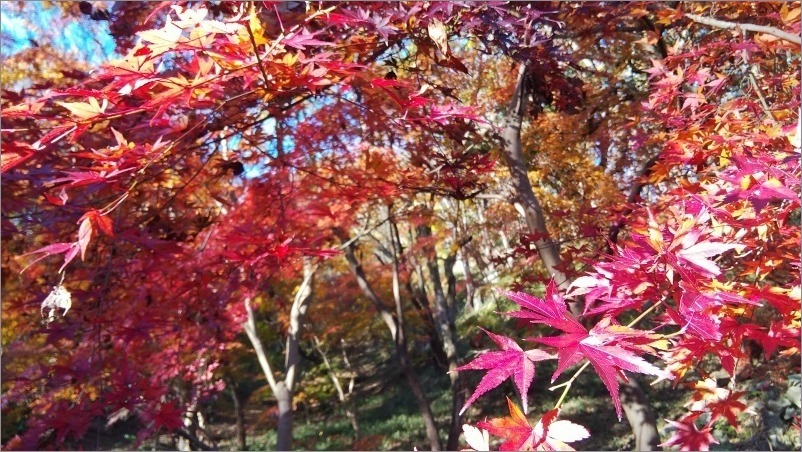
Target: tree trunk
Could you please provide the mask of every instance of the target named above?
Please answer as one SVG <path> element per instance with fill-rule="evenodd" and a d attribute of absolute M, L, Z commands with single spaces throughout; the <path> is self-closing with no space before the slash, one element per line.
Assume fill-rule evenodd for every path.
<path fill-rule="evenodd" d="M 307 259 L 304 263 L 304 278 L 295 295 L 290 314 L 290 328 L 288 332 L 285 354 L 285 379 L 277 381 L 273 372 L 261 341 L 257 334 L 255 320 L 249 299 L 245 300 L 246 311 L 248 316 L 244 328 L 250 340 L 269 385 L 278 402 L 279 417 L 277 431 L 277 450 L 290 450 L 292 441 L 293 403 L 293 394 L 300 370 L 301 358 L 299 348 L 299 342 L 306 313 L 313 296 L 313 283 L 316 266 Z"/>
<path fill-rule="evenodd" d="M 354 440 L 359 439 L 359 428 L 351 397 L 353 394 L 353 389 L 354 375 L 352 371 L 344 349 L 343 354 L 344 360 L 351 373 L 351 379 L 349 385 L 349 392 L 346 394 L 339 380 L 339 378 L 330 363 L 327 356 L 321 347 L 320 342 L 317 336 L 313 336 L 315 349 L 322 358 L 329 375 L 335 387 L 340 402 L 344 404 L 345 408 L 346 414 L 352 426 L 354 433 Z"/>
<path fill-rule="evenodd" d="M 400 295 L 398 285 L 398 270 L 397 259 L 393 266 L 394 279 L 393 290 L 396 303 L 396 316 L 389 310 L 369 283 L 362 267 L 355 255 L 355 245 L 344 236 L 340 238 L 345 245 L 345 256 L 361 290 L 373 304 L 389 331 L 394 342 L 396 355 L 402 371 L 418 404 L 424 423 L 431 450 L 440 451 L 440 442 L 437 427 L 430 406 L 411 363 L 403 330 L 403 311 L 400 301 Z"/>
<path fill-rule="evenodd" d="M 421 411 L 431 450 L 436 451 L 441 450 L 438 429 L 426 395 L 421 386 L 409 355 L 405 332 L 405 320 L 403 305 L 400 293 L 400 270 L 399 255 L 403 252 L 396 223 L 392 219 L 391 206 L 387 207 L 389 221 L 388 227 L 392 250 L 393 297 L 395 302 L 397 327 L 395 341 L 397 353 L 404 373 Z"/>
<path fill-rule="evenodd" d="M 635 450 L 640 451 L 646 451 L 659 450 L 660 437 L 656 425 L 656 420 L 655 415 L 646 397 L 634 376 L 635 375 L 628 375 L 628 381 L 622 382 L 620 388 L 621 403 L 627 419 L 632 429 L 635 441 Z"/>
<path fill-rule="evenodd" d="M 406 347 L 406 343 L 402 344 L 397 344 L 396 350 L 401 366 L 402 371 L 418 404 L 423 419 L 428 440 L 432 451 L 441 451 L 439 435 L 437 426 L 427 398 L 414 369 Z"/>
<path fill-rule="evenodd" d="M 515 90 L 510 106 L 510 111 L 506 118 L 503 135 L 506 143 L 502 148 L 504 159 L 509 170 L 514 191 L 521 208 L 530 233 L 536 234 L 540 236 L 535 242 L 539 256 L 558 287 L 564 288 L 567 282 L 567 276 L 558 268 L 561 262 L 559 251 L 556 244 L 549 235 L 541 206 L 534 192 L 528 176 L 528 165 L 523 156 L 521 140 L 521 130 L 527 95 L 524 91 L 524 82 L 526 70 L 526 65 L 521 65 Z M 573 304 L 569 303 L 569 307 L 574 315 L 582 314 L 578 305 L 575 301 Z"/>
<path fill-rule="evenodd" d="M 292 426 L 294 415 L 292 405 L 292 401 L 293 395 L 291 390 L 287 386 L 284 381 L 279 381 L 277 387 L 275 394 L 278 404 L 278 416 L 277 437 L 276 451 L 286 451 L 291 450 L 292 436 Z"/>
<path fill-rule="evenodd" d="M 352 366 L 346 352 L 345 341 L 341 338 L 343 362 L 345 363 L 346 367 L 350 374 L 347 397 L 348 401 L 348 406 L 346 409 L 347 416 L 351 422 L 354 432 L 354 439 L 358 440 L 360 436 L 359 426 L 357 420 L 356 409 L 357 405 L 354 391 L 355 381 L 357 375 Z"/>
<path fill-rule="evenodd" d="M 524 85 L 527 70 L 525 65 L 520 65 L 516 86 L 504 126 L 504 135 L 505 143 L 501 150 L 511 175 L 513 187 L 530 233 L 535 233 L 539 235 L 536 245 L 539 256 L 556 283 L 563 291 L 568 283 L 567 277 L 559 268 L 561 260 L 556 244 L 549 236 L 543 212 L 528 177 L 528 166 L 523 156 L 521 140 L 521 129 L 527 96 Z M 633 430 L 637 450 L 653 450 L 658 440 L 654 414 L 644 394 L 633 379 L 621 388 L 621 404 Z M 579 316 L 582 312 L 582 302 L 574 300 L 567 303 L 572 315 Z"/>
<path fill-rule="evenodd" d="M 244 412 L 240 399 L 233 381 L 229 380 L 228 384 L 234 406 L 236 419 L 238 443 L 238 449 L 242 451 L 247 450 L 246 435 Z"/>
<path fill-rule="evenodd" d="M 458 247 L 453 251 L 444 259 L 443 266 L 447 284 L 446 300 L 449 308 L 449 328 L 452 336 L 451 340 L 454 344 L 455 356 L 453 361 L 454 368 L 451 367 L 452 362 L 449 360 L 449 375 L 451 379 L 452 396 L 451 421 L 447 445 L 447 450 L 457 450 L 459 446 L 459 438 L 462 431 L 462 419 L 460 413 L 464 400 L 462 377 L 456 370 L 458 362 L 458 358 L 456 346 L 457 340 L 456 318 L 457 314 L 456 310 L 457 302 L 456 277 L 453 270 L 457 258 L 457 254 L 461 252 L 462 247 L 472 240 L 471 236 L 461 238 L 457 243 Z M 466 272 L 469 272 L 466 266 Z"/>
<path fill-rule="evenodd" d="M 275 394 L 278 402 L 279 415 L 277 433 L 277 450 L 290 450 L 292 439 L 292 425 L 294 417 L 293 406 L 294 391 L 300 371 L 301 358 L 299 350 L 299 343 L 308 307 L 313 295 L 314 275 L 316 268 L 308 258 L 304 263 L 304 278 L 295 295 L 290 314 L 290 327 L 288 332 L 285 355 L 285 369 L 286 375 L 284 381 L 278 382 Z"/>
<path fill-rule="evenodd" d="M 459 252 L 459 257 L 464 269 L 465 274 L 466 290 L 465 306 L 470 308 L 476 311 L 476 306 L 474 306 L 474 295 L 476 290 L 475 287 L 473 275 L 470 268 L 470 264 L 469 259 L 466 252 Z"/>
<path fill-rule="evenodd" d="M 188 432 L 188 435 L 195 436 L 196 432 L 196 419 L 195 417 L 197 409 L 197 401 L 194 397 L 183 416 L 184 431 Z M 177 450 L 182 451 L 189 451 L 193 450 L 191 441 L 188 437 L 180 436 L 178 442 Z"/>
<path fill-rule="evenodd" d="M 430 345 L 433 351 L 432 356 L 433 361 L 439 368 L 447 370 L 448 368 L 447 359 L 443 344 L 437 331 L 437 327 L 427 295 L 422 266 L 415 262 L 413 257 L 409 256 L 409 264 L 414 268 L 414 272 L 419 282 L 417 287 L 414 285 L 411 277 L 406 280 L 405 285 L 408 291 L 411 295 L 411 300 L 415 308 L 423 320 L 426 333 L 430 339 Z"/>
<path fill-rule="evenodd" d="M 456 257 L 456 252 L 448 256 L 444 263 L 446 277 L 448 284 L 448 297 L 443 289 L 438 259 L 434 246 L 429 245 L 422 248 L 427 255 L 426 262 L 432 284 L 435 297 L 434 309 L 435 323 L 437 327 L 437 333 L 443 345 L 447 360 L 450 383 L 452 391 L 452 409 L 447 446 L 447 450 L 456 450 L 459 446 L 458 442 L 461 431 L 461 418 L 460 413 L 462 396 L 459 374 L 456 370 L 458 366 L 458 361 L 456 344 L 455 313 L 454 309 L 456 294 L 455 279 L 453 273 L 453 267 Z M 431 229 L 429 225 L 418 226 L 418 236 L 424 238 L 431 237 Z"/>

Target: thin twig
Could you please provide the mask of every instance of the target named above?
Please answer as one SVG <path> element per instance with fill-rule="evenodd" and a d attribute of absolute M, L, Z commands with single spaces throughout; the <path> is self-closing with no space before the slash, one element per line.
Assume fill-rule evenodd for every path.
<path fill-rule="evenodd" d="M 757 95 L 759 99 L 761 105 L 763 109 L 768 116 L 772 123 L 776 125 L 777 121 L 773 113 L 770 109 L 766 101 L 758 84 L 755 76 L 752 70 L 755 67 L 749 63 L 746 55 L 746 51 L 742 49 L 741 53 L 741 57 L 743 62 L 747 67 L 747 74 L 753 89 Z"/>

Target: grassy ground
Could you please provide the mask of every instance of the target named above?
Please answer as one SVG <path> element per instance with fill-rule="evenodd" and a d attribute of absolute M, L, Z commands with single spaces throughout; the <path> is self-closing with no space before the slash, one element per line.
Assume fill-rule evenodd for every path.
<path fill-rule="evenodd" d="M 350 450 L 357 449 L 388 450 L 411 450 L 415 447 L 421 450 L 428 448 L 424 427 L 415 400 L 411 396 L 404 380 L 399 376 L 395 380 L 374 388 L 370 393 L 361 394 L 358 399 L 358 418 L 362 439 L 355 445 L 351 426 L 341 408 L 336 407 L 306 416 L 302 413 L 296 418 L 295 443 L 297 448 L 308 450 Z M 585 426 L 592 434 L 590 438 L 576 445 L 579 450 L 631 450 L 633 440 L 627 421 L 617 422 L 614 406 L 606 395 L 606 390 L 599 380 L 589 374 L 579 379 L 572 389 L 572 395 L 564 406 L 563 417 Z M 449 422 L 450 394 L 446 379 L 438 376 L 432 366 L 421 370 L 420 375 L 439 425 L 443 431 Z M 466 422 L 474 423 L 487 417 L 497 417 L 506 413 L 505 395 L 517 401 L 514 387 L 508 382 L 482 398 L 466 413 Z M 548 379 L 554 368 L 546 363 L 539 370 L 530 395 L 530 411 L 535 416 L 552 408 L 559 395 L 544 389 L 550 386 Z M 659 417 L 665 416 L 683 402 L 680 393 L 664 389 L 653 394 L 653 405 Z M 251 450 L 271 449 L 275 444 L 275 434 L 272 430 L 253 437 Z M 482 373 L 468 376 L 469 384 L 476 385 Z"/>
<path fill-rule="evenodd" d="M 428 445 L 422 420 L 415 400 L 388 351 L 390 346 L 379 341 L 370 341 L 352 357 L 359 376 L 354 399 L 361 436 L 356 440 L 342 403 L 337 400 L 326 373 L 310 364 L 303 378 L 302 386 L 305 392 L 299 395 L 295 418 L 293 448 L 304 450 L 426 450 Z M 793 419 L 800 414 L 800 382 L 798 363 L 788 362 L 787 369 L 751 376 L 743 382 L 750 389 L 744 398 L 754 414 L 741 414 L 739 432 L 720 420 L 713 433 L 719 443 L 713 450 L 798 450 L 800 446 L 799 429 L 793 427 Z M 618 422 L 614 407 L 606 388 L 592 371 L 588 370 L 576 380 L 563 407 L 561 418 L 570 420 L 587 428 L 592 436 L 581 442 L 571 444 L 578 450 L 632 450 L 634 440 L 626 419 Z M 263 379 L 238 383 L 251 394 L 245 401 L 248 450 L 272 450 L 275 446 L 276 409 Z M 450 420 L 451 395 L 447 376 L 430 361 L 425 360 L 425 352 L 418 343 L 417 370 L 441 431 L 441 441 L 445 443 L 445 431 Z M 665 441 L 673 432 L 664 419 L 677 419 L 687 412 L 688 391 L 664 381 L 651 387 L 646 378 L 639 380 L 657 417 L 661 438 Z M 236 426 L 231 398 L 222 393 L 206 411 L 208 428 L 221 450 L 236 450 Z M 506 396 L 519 403 L 515 387 L 508 381 L 479 399 L 467 412 L 463 422 L 474 424 L 482 419 L 506 416 Z M 553 408 L 561 391 L 548 392 L 556 361 L 540 362 L 529 394 L 530 418 L 533 422 L 544 412 Z M 133 439 L 131 432 L 105 432 L 84 447 L 88 449 L 130 449 Z M 472 317 L 459 326 L 461 331 L 477 331 L 474 324 L 480 324 L 492 331 L 514 331 L 498 315 Z M 143 450 L 166 450 L 176 447 L 167 435 L 140 445 Z M 470 337 L 465 337 L 459 345 L 461 357 L 470 357 L 481 348 L 492 348 L 487 340 L 475 349 L 470 346 Z M 483 372 L 465 372 L 466 385 L 472 391 L 483 376 Z M 575 369 L 569 369 L 560 379 L 560 383 L 570 377 Z"/>
<path fill-rule="evenodd" d="M 421 450 L 428 448 L 424 427 L 414 399 L 410 394 L 403 377 L 399 376 L 393 380 L 370 387 L 358 397 L 358 418 L 361 431 L 361 440 L 354 442 L 352 429 L 341 407 L 333 405 L 305 414 L 300 412 L 296 419 L 295 448 L 307 450 L 411 450 L 416 447 Z M 588 372 L 577 380 L 563 409 L 562 417 L 584 426 L 591 432 L 591 437 L 573 445 L 578 450 L 632 450 L 634 440 L 626 419 L 619 422 L 606 389 L 597 377 Z M 783 400 L 785 388 L 772 388 L 748 392 L 746 399 L 756 414 L 743 416 L 739 433 L 721 421 L 713 433 L 719 442 L 712 450 L 782 450 L 799 449 L 799 432 L 770 407 Z M 652 388 L 647 381 L 640 381 L 657 416 L 661 437 L 666 440 L 672 433 L 664 419 L 675 419 L 687 412 L 683 405 L 689 399 L 686 391 L 672 389 L 670 383 L 661 383 Z M 446 379 L 438 375 L 433 365 L 422 369 L 420 375 L 439 425 L 444 432 L 449 420 L 450 395 Z M 512 384 L 506 383 L 478 401 L 467 413 L 466 422 L 474 423 L 486 417 L 496 417 L 506 414 L 505 396 L 518 400 Z M 539 367 L 530 395 L 531 418 L 535 419 L 537 415 L 552 408 L 559 394 L 552 393 L 547 390 L 553 366 L 547 363 Z M 263 430 L 253 425 L 254 434 L 249 438 L 251 450 L 271 449 L 275 444 L 275 433 L 271 430 Z M 478 372 L 468 378 L 475 384 L 482 374 Z"/>
<path fill-rule="evenodd" d="M 361 436 L 356 441 L 343 407 L 334 397 L 314 406 L 299 406 L 295 418 L 294 449 L 303 450 L 426 450 L 428 443 L 417 405 L 401 375 L 383 366 L 382 373 L 363 380 L 358 384 L 357 413 Z M 793 417 L 799 415 L 799 374 L 783 377 L 789 384 L 780 384 L 776 375 L 754 381 L 754 388 L 744 396 L 755 415 L 741 415 L 740 432 L 720 421 L 713 433 L 720 444 L 712 446 L 712 450 L 799 450 L 799 430 L 791 426 Z M 627 421 L 617 421 L 614 407 L 604 386 L 590 371 L 576 381 L 560 416 L 584 426 L 591 432 L 591 437 L 581 442 L 572 444 L 577 450 L 632 450 L 633 438 Z M 249 450 L 272 450 L 275 446 L 275 404 L 252 396 L 246 405 L 247 442 Z M 673 389 L 669 382 L 650 387 L 646 381 L 640 381 L 658 418 L 658 427 L 664 441 L 672 432 L 664 419 L 676 419 L 686 412 L 687 392 Z M 419 374 L 443 435 L 449 422 L 450 396 L 447 378 L 433 365 L 419 365 Z M 236 426 L 229 398 L 222 397 L 207 410 L 207 424 L 220 450 L 236 450 Z M 518 400 L 513 386 L 507 382 L 480 399 L 466 414 L 465 422 L 474 423 L 487 417 L 498 417 L 506 414 L 505 396 Z M 552 408 L 559 395 L 547 390 L 554 363 L 544 362 L 538 369 L 530 394 L 530 417 L 533 421 L 542 413 Z M 83 446 L 88 449 L 110 450 L 114 449 L 131 450 L 137 424 L 131 420 L 120 424 L 113 430 L 92 436 Z M 140 450 L 171 450 L 176 444 L 165 434 L 159 438 L 147 440 L 139 446 Z M 481 377 L 481 372 L 467 373 L 468 383 L 472 389 Z"/>

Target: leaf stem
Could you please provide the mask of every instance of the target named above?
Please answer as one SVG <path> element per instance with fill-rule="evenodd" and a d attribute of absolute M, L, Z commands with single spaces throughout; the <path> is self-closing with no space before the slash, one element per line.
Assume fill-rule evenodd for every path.
<path fill-rule="evenodd" d="M 640 321 L 646 316 L 654 310 L 660 305 L 662 304 L 663 300 L 662 298 L 661 300 L 657 302 L 651 306 L 642 313 L 636 318 L 627 325 L 627 327 L 631 327 L 638 323 Z"/>
<path fill-rule="evenodd" d="M 584 370 L 590 365 L 590 361 L 586 361 L 574 374 L 567 382 L 548 388 L 551 390 L 564 386 L 565 388 L 562 393 L 555 406 L 554 409 L 559 409 L 566 397 L 573 383 Z"/>
<path fill-rule="evenodd" d="M 265 91 L 268 87 L 269 83 L 269 78 L 266 72 L 260 56 L 257 44 L 252 30 L 250 24 L 250 19 L 245 25 L 252 45 L 259 69 L 263 78 L 265 86 Z M 253 2 L 251 2 L 251 9 L 250 14 L 253 15 L 255 14 L 255 6 Z M 280 42 L 279 38 L 276 42 Z M 282 26 L 282 32 L 283 30 L 283 24 Z"/>
<path fill-rule="evenodd" d="M 681 328 L 681 329 L 675 332 L 664 335 L 663 336 L 664 339 L 670 338 L 678 335 L 684 333 L 684 328 Z"/>

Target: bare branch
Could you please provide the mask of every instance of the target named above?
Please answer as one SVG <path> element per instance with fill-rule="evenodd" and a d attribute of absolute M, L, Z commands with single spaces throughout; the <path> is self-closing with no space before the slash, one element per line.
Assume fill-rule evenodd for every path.
<path fill-rule="evenodd" d="M 215 450 L 212 446 L 207 445 L 196 436 L 192 434 L 184 428 L 176 429 L 175 433 L 182 437 L 186 439 L 196 448 L 200 450 L 207 451 Z"/>
<path fill-rule="evenodd" d="M 685 14 L 684 16 L 695 22 L 713 27 L 725 29 L 739 29 L 741 30 L 768 34 L 789 42 L 802 45 L 802 38 L 801 36 L 786 32 L 775 27 L 725 21 L 694 14 Z"/>
<path fill-rule="evenodd" d="M 261 341 L 257 333 L 254 314 L 251 307 L 250 298 L 246 298 L 244 303 L 246 308 L 247 315 L 247 319 L 243 326 L 246 333 L 252 343 L 255 352 L 270 387 L 274 394 L 278 392 L 277 384 L 271 367 L 268 360 Z"/>

